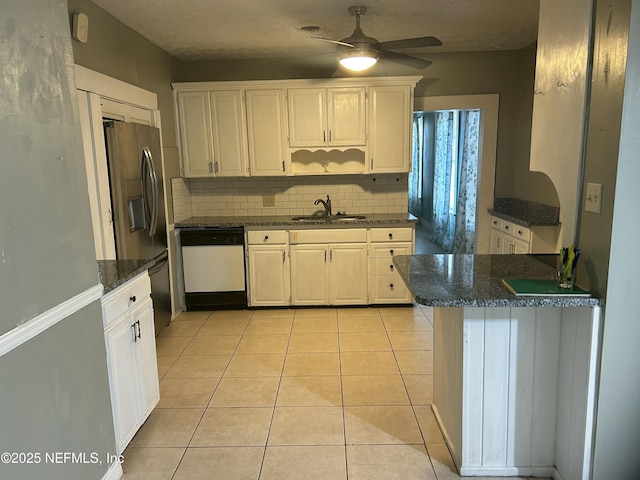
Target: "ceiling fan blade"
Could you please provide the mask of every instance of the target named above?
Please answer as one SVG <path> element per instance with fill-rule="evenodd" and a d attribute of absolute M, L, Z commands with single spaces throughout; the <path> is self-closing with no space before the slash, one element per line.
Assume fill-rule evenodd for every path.
<path fill-rule="evenodd" d="M 309 37 L 311 38 L 327 42 L 336 44 L 341 45 L 352 48 L 355 48 L 352 44 L 341 41 L 338 41 L 321 37 L 318 37 L 313 36 Z"/>
<path fill-rule="evenodd" d="M 380 42 L 380 48 L 387 50 L 410 48 L 424 47 L 428 47 L 441 46 L 442 42 L 438 38 L 431 36 L 426 37 L 422 37 L 407 39 L 403 39 L 390 41 Z"/>
<path fill-rule="evenodd" d="M 431 61 L 390 51 L 381 51 L 381 59 L 388 60 L 418 69 L 422 69 L 428 67 L 432 63 Z"/>

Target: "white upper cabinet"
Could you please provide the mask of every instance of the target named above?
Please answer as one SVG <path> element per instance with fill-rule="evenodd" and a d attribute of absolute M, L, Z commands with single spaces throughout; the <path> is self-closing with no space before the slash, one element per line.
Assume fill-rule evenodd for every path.
<path fill-rule="evenodd" d="M 250 171 L 250 175 L 261 176 L 286 175 L 289 171 L 290 158 L 286 149 L 286 126 L 285 93 L 284 89 L 246 90 L 247 130 Z"/>
<path fill-rule="evenodd" d="M 238 89 L 228 91 L 216 91 L 210 92 L 210 97 L 213 129 L 214 151 L 214 175 L 219 176 L 242 176 L 247 174 L 247 149 L 245 113 L 242 98 L 242 92 Z"/>
<path fill-rule="evenodd" d="M 316 175 L 408 172 L 410 163 L 411 142 L 412 90 L 421 77 L 276 80 L 173 83 L 178 140 L 184 177 Z"/>
<path fill-rule="evenodd" d="M 196 92 L 178 92 L 177 100 L 178 129 L 183 172 L 185 177 L 213 176 L 213 145 L 209 99 L 209 92 Z"/>
<path fill-rule="evenodd" d="M 293 148 L 308 148 L 333 146 L 337 147 L 350 146 L 364 146 L 366 142 L 366 108 L 365 95 L 366 91 L 364 87 L 348 87 L 343 88 L 294 88 L 288 90 L 289 126 L 289 145 Z"/>
<path fill-rule="evenodd" d="M 197 91 L 177 92 L 178 131 L 184 177 L 229 176 L 243 176 L 247 174 L 247 155 L 245 119 L 241 91 Z"/>
<path fill-rule="evenodd" d="M 396 85 L 392 86 L 372 86 L 369 90 L 370 117 L 369 138 L 370 173 L 385 173 L 408 172 L 410 167 L 411 149 L 411 129 L 413 109 L 412 100 L 412 87 L 408 85 Z"/>

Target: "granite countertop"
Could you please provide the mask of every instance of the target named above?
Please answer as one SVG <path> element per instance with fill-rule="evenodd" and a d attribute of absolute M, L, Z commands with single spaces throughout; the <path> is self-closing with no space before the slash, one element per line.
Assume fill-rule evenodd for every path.
<path fill-rule="evenodd" d="M 461 254 L 431 255 L 395 256 L 394 262 L 400 274 L 409 287 L 417 303 L 426 305 L 444 307 L 590 307 L 603 305 L 602 299 L 594 297 L 548 296 L 515 296 L 502 283 L 502 278 L 543 279 L 555 279 L 555 267 L 542 260 L 554 259 L 556 255 L 483 255 Z"/>
<path fill-rule="evenodd" d="M 492 215 L 525 227 L 544 226 L 556 226 L 560 224 L 559 219 L 559 208 L 551 206 L 513 198 L 496 198 L 494 201 L 494 206 L 487 211 Z"/>
<path fill-rule="evenodd" d="M 318 221 L 295 221 L 291 219 L 296 215 L 268 216 L 246 216 L 212 217 L 200 216 L 202 217 L 193 217 L 183 220 L 175 222 L 175 228 L 194 228 L 237 227 L 261 226 L 268 227 L 276 226 L 285 227 L 318 226 L 333 226 L 348 227 L 356 225 L 361 227 L 378 224 L 409 223 L 414 223 L 418 220 L 415 216 L 406 213 L 404 214 L 361 214 L 367 217 L 364 219 L 357 219 L 346 221 L 337 221 L 327 220 L 319 217 Z"/>
<path fill-rule="evenodd" d="M 98 264 L 100 280 L 104 288 L 105 294 L 130 280 L 139 274 L 149 269 L 154 264 L 154 260 L 98 260 Z"/>

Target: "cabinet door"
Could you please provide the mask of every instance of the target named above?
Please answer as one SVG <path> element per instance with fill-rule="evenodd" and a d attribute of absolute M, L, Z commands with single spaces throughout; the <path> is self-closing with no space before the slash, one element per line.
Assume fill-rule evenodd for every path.
<path fill-rule="evenodd" d="M 285 95 L 284 90 L 275 89 L 271 90 L 246 90 L 247 129 L 250 169 L 251 176 L 269 176 L 286 174 L 289 170 L 290 160 L 285 150 L 286 129 L 285 118 Z"/>
<path fill-rule="evenodd" d="M 178 122 L 181 157 L 185 177 L 200 177 L 213 175 L 213 144 L 209 92 L 181 92 L 177 94 L 178 110 Z"/>
<path fill-rule="evenodd" d="M 249 306 L 283 306 L 289 304 L 290 289 L 289 266 L 286 246 L 249 246 L 248 251 L 249 260 L 248 264 L 249 272 Z"/>
<path fill-rule="evenodd" d="M 216 176 L 245 176 L 247 172 L 247 145 L 244 110 L 242 102 L 242 92 L 237 90 L 210 92 L 210 100 L 211 104 L 214 154 L 214 165 L 213 169 Z"/>
<path fill-rule="evenodd" d="M 530 245 L 528 242 L 515 238 L 514 238 L 512 242 L 513 242 L 512 253 L 519 254 L 526 254 L 530 253 Z"/>
<path fill-rule="evenodd" d="M 321 89 L 304 88 L 300 89 L 288 89 L 288 96 L 289 124 L 289 145 L 292 147 L 315 147 L 325 145 L 327 141 L 326 120 L 326 89 Z"/>
<path fill-rule="evenodd" d="M 336 88 L 328 89 L 327 98 L 328 122 L 328 144 L 334 146 L 364 145 L 366 141 L 365 91 L 365 88 Z"/>
<path fill-rule="evenodd" d="M 325 305 L 329 303 L 328 249 L 326 245 L 295 245 L 290 247 L 291 255 L 291 292 L 293 305 Z"/>
<path fill-rule="evenodd" d="M 493 228 L 491 230 L 491 247 L 490 254 L 499 254 L 503 253 L 502 250 L 502 232 Z"/>
<path fill-rule="evenodd" d="M 114 322 L 105 332 L 108 370 L 116 439 L 118 454 L 123 451 L 138 429 L 137 391 L 133 343 L 135 326 L 132 324 L 130 314 L 127 313 Z"/>
<path fill-rule="evenodd" d="M 139 420 L 139 424 L 143 423 L 149 415 L 159 400 L 159 385 L 158 381 L 153 308 L 151 299 L 147 297 L 131 314 L 131 323 L 135 324 L 137 337 L 134 343 L 138 390 Z"/>
<path fill-rule="evenodd" d="M 411 88 L 407 86 L 370 87 L 369 93 L 370 103 L 370 124 L 368 141 L 369 145 L 370 163 L 370 172 L 408 172 L 410 167 L 411 145 L 411 128 L 413 107 L 411 101 Z"/>
<path fill-rule="evenodd" d="M 367 304 L 368 299 L 367 296 L 367 257 L 365 244 L 335 244 L 329 246 L 330 266 L 330 304 L 335 305 L 344 305 Z"/>

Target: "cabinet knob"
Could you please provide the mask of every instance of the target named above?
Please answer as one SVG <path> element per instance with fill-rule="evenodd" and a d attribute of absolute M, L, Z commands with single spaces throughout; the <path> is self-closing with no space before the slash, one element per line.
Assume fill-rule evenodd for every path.
<path fill-rule="evenodd" d="M 509 226 L 507 225 L 504 226 L 505 230 L 509 230 Z"/>
<path fill-rule="evenodd" d="M 130 297 L 130 301 L 132 302 L 136 302 L 136 296 L 134 295 Z"/>
<path fill-rule="evenodd" d="M 394 268 L 393 264 L 392 264 L 389 266 L 390 270 L 393 270 Z"/>
<path fill-rule="evenodd" d="M 390 255 L 394 255 L 394 250 L 392 249 L 388 252 L 390 252 Z"/>
<path fill-rule="evenodd" d="M 391 233 L 389 233 L 389 239 L 393 239 L 393 234 Z"/>
<path fill-rule="evenodd" d="M 264 240 L 267 241 L 268 241 L 269 237 L 268 235 L 265 235 Z"/>
<path fill-rule="evenodd" d="M 394 288 L 394 284 L 392 283 L 389 285 L 391 290 L 392 289 Z"/>

